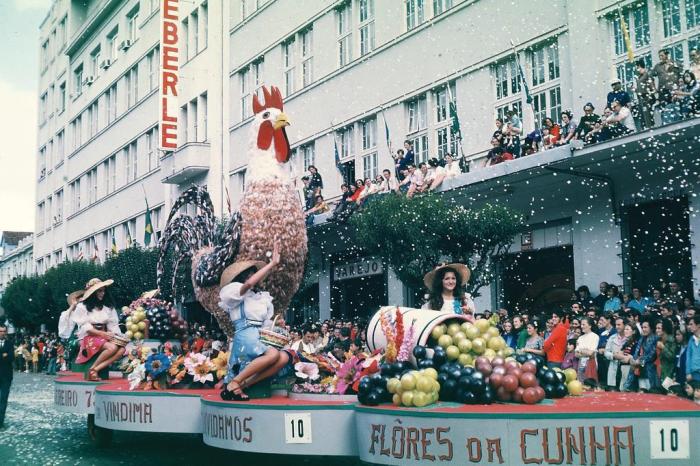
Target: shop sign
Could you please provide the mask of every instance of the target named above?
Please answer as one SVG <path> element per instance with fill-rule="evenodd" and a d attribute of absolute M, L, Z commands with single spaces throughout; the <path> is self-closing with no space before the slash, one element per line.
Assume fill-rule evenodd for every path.
<path fill-rule="evenodd" d="M 364 259 L 355 262 L 334 266 L 334 270 L 333 277 L 336 281 L 363 277 L 381 274 L 383 273 L 383 265 L 380 259 L 372 258 Z"/>
<path fill-rule="evenodd" d="M 160 137 L 158 148 L 165 151 L 171 151 L 177 148 L 178 120 L 178 99 L 179 65 L 179 39 L 186 41 L 186 37 L 180 39 L 179 20 L 179 0 L 160 0 L 160 43 L 159 92 L 159 131 Z"/>
<path fill-rule="evenodd" d="M 521 250 L 532 250 L 533 246 L 532 231 L 527 231 L 529 232 L 523 232 L 521 235 Z"/>

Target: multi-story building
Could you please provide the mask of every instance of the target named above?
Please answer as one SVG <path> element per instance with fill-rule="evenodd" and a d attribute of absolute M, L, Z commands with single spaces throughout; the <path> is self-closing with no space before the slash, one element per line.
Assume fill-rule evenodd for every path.
<path fill-rule="evenodd" d="M 630 90 L 634 80 L 619 17 L 625 17 L 634 56 L 654 65 L 659 49 L 669 48 L 673 59 L 690 67 L 689 57 L 700 36 L 700 0 L 589 1 L 583 2 L 534 0 L 522 5 L 504 5 L 495 0 L 324 0 L 256 0 L 179 2 L 181 24 L 180 115 L 179 149 L 161 155 L 153 148 L 157 119 L 156 86 L 153 77 L 158 64 L 158 1 L 87 1 L 57 0 L 42 27 L 42 61 L 35 257 L 39 271 L 64 256 L 103 254 L 114 234 L 121 249 L 127 236 L 143 231 L 144 188 L 152 208 L 160 208 L 155 229 L 162 228 L 172 198 L 192 183 L 207 184 L 219 213 L 225 212 L 225 186 L 235 206 L 244 188 L 252 98 L 265 84 L 281 88 L 292 124 L 288 131 L 295 154 L 290 165 L 296 177 L 315 164 L 323 176 L 326 199 L 339 196 L 342 179 L 334 156 L 336 148 L 347 178 L 369 178 L 392 165 L 391 152 L 411 140 L 419 162 L 455 151 L 467 159 L 471 170 L 443 188 L 472 206 L 487 201 L 505 203 L 526 213 L 530 232 L 516 239 L 509 255 L 498 258 L 496 282 L 481 291 L 478 306 L 542 306 L 576 285 L 586 284 L 595 289 L 599 281 L 647 287 L 672 278 L 690 291 L 699 278 L 692 231 L 698 231 L 696 158 L 692 152 L 697 129 L 693 119 L 574 151 L 564 147 L 494 167 L 482 167 L 496 118 L 510 108 L 523 117 L 528 132 L 548 116 L 558 121 L 562 110 L 572 109 L 576 117 L 589 100 L 602 112 L 611 79 L 618 76 Z M 318 282 L 307 287 L 304 297 L 309 313 L 322 316 L 370 313 L 380 303 L 405 304 L 410 294 L 383 264 L 349 251 L 334 226 L 315 226 L 311 232 L 310 266 L 318 272 Z M 448 103 L 455 102 L 463 139 L 455 138 Z M 526 83 L 533 100 L 531 106 L 525 102 Z"/>
<path fill-rule="evenodd" d="M 418 162 L 450 152 L 464 153 L 471 170 L 443 188 L 470 206 L 486 202 L 506 203 L 527 215 L 529 232 L 515 239 L 510 254 L 496 260 L 497 277 L 490 287 L 480 289 L 479 309 L 498 306 L 543 307 L 585 283 L 596 293 L 599 281 L 647 287 L 659 284 L 658 279 L 678 281 L 690 293 L 700 276 L 696 266 L 699 258 L 690 231 L 698 231 L 697 164 L 694 150 L 695 120 L 679 123 L 576 151 L 564 147 L 494 167 L 483 167 L 495 120 L 511 108 L 523 118 L 528 133 L 547 116 L 559 122 L 562 109 L 572 109 L 577 118 L 590 100 L 601 114 L 612 78 L 619 77 L 631 91 L 634 68 L 629 60 L 619 17 L 624 17 L 635 58 L 656 64 L 658 50 L 670 48 L 672 59 L 689 67 L 690 50 L 698 46 L 700 35 L 700 0 L 674 0 L 558 2 L 535 1 L 505 5 L 497 1 L 408 0 L 404 1 L 350 0 L 325 2 L 281 0 L 271 2 L 247 1 L 231 11 L 230 116 L 232 193 L 244 188 L 246 153 L 232 149 L 245 146 L 250 115 L 250 98 L 264 84 L 279 84 L 286 98 L 285 109 L 292 121 L 290 135 L 297 153 L 293 161 L 298 175 L 314 164 L 323 176 L 326 199 L 338 196 L 342 179 L 334 155 L 337 145 L 342 167 L 350 179 L 372 177 L 394 164 L 389 152 L 402 146 L 404 139 L 412 140 Z M 372 314 L 379 304 L 408 303 L 410 295 L 382 264 L 347 247 L 347 232 L 331 224 L 312 228 L 310 264 L 318 274 L 318 283 L 308 287 L 305 298 L 310 313 L 322 317 Z M 463 138 L 460 145 L 453 133 L 448 103 L 455 101 Z M 533 101 L 528 110 L 520 66 Z"/>
<path fill-rule="evenodd" d="M 34 275 L 33 247 L 33 235 L 29 232 L 25 232 L 3 231 L 0 235 L 0 302 L 5 289 L 15 277 Z M 0 319 L 5 313 L 0 305 Z"/>
<path fill-rule="evenodd" d="M 221 61 L 222 45 L 221 13 L 215 8 L 210 16 L 208 1 L 181 2 L 180 12 L 183 28 L 179 43 L 184 51 L 181 57 L 180 120 L 185 122 L 179 136 L 179 149 L 165 154 L 158 150 L 158 87 L 160 22 L 158 0 L 94 0 L 88 1 L 56 0 L 41 27 L 41 48 L 36 225 L 34 252 L 38 273 L 62 261 L 80 258 L 103 260 L 114 240 L 120 250 L 135 241 L 143 245 L 147 201 L 157 239 L 164 224 L 171 198 L 179 193 L 180 185 L 207 184 L 220 211 L 223 180 L 221 166 L 222 157 L 221 72 L 211 75 L 211 66 Z M 218 96 L 212 104 L 208 95 Z"/>

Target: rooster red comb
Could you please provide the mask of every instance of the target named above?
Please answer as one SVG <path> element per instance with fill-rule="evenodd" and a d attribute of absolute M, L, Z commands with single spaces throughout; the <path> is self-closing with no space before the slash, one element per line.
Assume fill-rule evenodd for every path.
<path fill-rule="evenodd" d="M 271 91 L 268 91 L 267 87 L 263 86 L 263 91 L 265 103 L 264 107 L 261 103 L 256 93 L 253 97 L 253 107 L 254 115 L 262 111 L 273 107 L 279 109 L 281 112 L 283 109 L 283 105 L 282 96 L 280 90 L 275 86 L 271 86 Z"/>

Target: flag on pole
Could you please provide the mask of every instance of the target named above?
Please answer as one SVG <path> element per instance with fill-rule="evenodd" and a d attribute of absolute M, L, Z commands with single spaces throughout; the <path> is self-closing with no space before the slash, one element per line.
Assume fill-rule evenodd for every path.
<path fill-rule="evenodd" d="M 94 262 L 98 262 L 99 258 L 99 250 L 96 239 L 94 237 L 93 240 L 93 251 L 94 249 L 93 255 L 91 260 Z"/>
<path fill-rule="evenodd" d="M 127 222 L 126 225 L 126 230 L 127 234 L 126 241 L 127 248 L 129 248 L 133 246 L 133 239 Z"/>
<path fill-rule="evenodd" d="M 618 9 L 618 14 L 621 28 L 624 42 L 626 47 L 627 57 L 629 62 L 633 62 L 635 57 L 632 48 L 631 41 L 628 28 L 620 7 L 618 6 L 617 11 Z"/>
<path fill-rule="evenodd" d="M 227 204 L 227 208 L 229 215 L 229 217 L 232 213 L 232 208 L 231 201 L 227 184 L 225 183 L 224 187 L 225 187 L 226 200 Z"/>
<path fill-rule="evenodd" d="M 147 198 L 146 200 L 145 226 L 144 235 L 144 243 L 145 247 L 149 246 L 151 241 L 151 237 L 154 231 L 153 225 L 152 223 L 150 210 L 148 205 Z"/>
<path fill-rule="evenodd" d="M 345 172 L 343 164 L 341 163 L 339 150 L 338 149 L 337 141 L 335 137 L 335 132 L 333 132 L 334 152 L 335 164 L 341 176 L 341 178 L 345 183 Z"/>
<path fill-rule="evenodd" d="M 115 255 L 118 253 L 118 248 L 116 242 L 115 232 L 116 231 L 112 230 L 112 235 L 111 252 L 114 256 Z"/>
<path fill-rule="evenodd" d="M 84 254 L 82 248 L 79 251 L 78 255 L 76 259 L 78 261 L 82 261 L 84 258 Z"/>
<path fill-rule="evenodd" d="M 460 124 L 457 113 L 456 104 L 455 100 L 451 100 L 449 104 L 449 112 L 451 119 L 452 117 L 451 131 L 455 138 L 461 139 L 461 129 Z"/>
<path fill-rule="evenodd" d="M 517 62 L 518 70 L 520 77 L 525 96 L 525 100 L 528 105 L 530 105 L 534 102 L 528 86 L 524 71 L 520 62 L 519 55 L 516 51 L 515 53 L 516 61 Z"/>
<path fill-rule="evenodd" d="M 384 123 L 385 129 L 385 136 L 387 147 L 389 151 L 389 154 L 392 155 L 391 143 L 390 132 L 386 118 L 383 107 L 382 108 L 382 115 Z"/>

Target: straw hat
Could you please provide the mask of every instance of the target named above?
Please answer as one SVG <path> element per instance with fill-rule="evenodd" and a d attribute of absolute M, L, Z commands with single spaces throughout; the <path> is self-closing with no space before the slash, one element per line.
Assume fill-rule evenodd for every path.
<path fill-rule="evenodd" d="M 141 298 L 149 299 L 153 298 L 159 294 L 159 290 L 157 287 L 156 289 L 150 290 L 143 293 L 142 292 Z"/>
<path fill-rule="evenodd" d="M 460 277 L 462 284 L 466 284 L 469 280 L 470 276 L 470 272 L 469 268 L 465 265 L 460 263 L 452 263 L 436 267 L 434 270 L 433 270 L 424 276 L 424 284 L 428 289 L 432 289 L 433 283 L 436 273 L 440 270 L 445 268 L 449 268 L 455 271 Z"/>
<path fill-rule="evenodd" d="M 221 277 L 220 284 L 221 287 L 228 285 L 235 278 L 240 274 L 249 268 L 254 267 L 258 270 L 267 264 L 264 263 L 266 262 L 250 260 L 243 261 L 238 261 L 232 264 L 225 269 L 224 270 Z"/>
<path fill-rule="evenodd" d="M 81 297 L 85 292 L 84 288 L 83 290 L 79 290 L 71 293 L 67 296 L 67 302 L 69 306 L 71 306 L 79 302 Z"/>
<path fill-rule="evenodd" d="M 102 288 L 108 287 L 114 283 L 114 280 L 110 279 L 103 281 L 98 278 L 93 278 L 87 282 L 84 293 L 81 298 L 81 301 L 84 301 L 90 297 L 93 293 Z"/>

